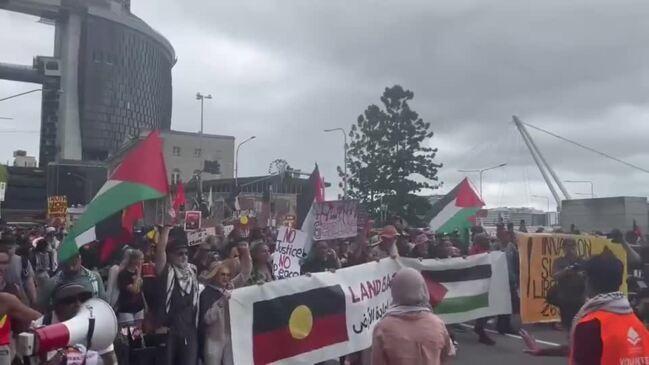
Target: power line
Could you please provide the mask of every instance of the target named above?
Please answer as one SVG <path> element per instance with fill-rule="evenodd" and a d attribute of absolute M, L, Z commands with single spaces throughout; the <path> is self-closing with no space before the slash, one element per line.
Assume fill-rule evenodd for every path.
<path fill-rule="evenodd" d="M 575 145 L 581 148 L 615 161 L 642 172 L 649 173 L 649 169 L 646 169 L 616 157 L 603 152 L 597 150 L 591 147 L 586 146 L 580 143 L 561 136 L 536 126 L 523 122 L 525 125 L 559 139 L 564 141 Z"/>
<path fill-rule="evenodd" d="M 42 89 L 36 89 L 32 90 L 9 96 L 4 98 L 0 99 L 0 101 L 3 101 L 18 97 L 24 95 L 39 91 L 42 91 Z"/>
<path fill-rule="evenodd" d="M 0 130 L 0 134 L 33 134 L 40 133 L 40 131 L 36 130 L 4 130 L 6 131 Z"/>

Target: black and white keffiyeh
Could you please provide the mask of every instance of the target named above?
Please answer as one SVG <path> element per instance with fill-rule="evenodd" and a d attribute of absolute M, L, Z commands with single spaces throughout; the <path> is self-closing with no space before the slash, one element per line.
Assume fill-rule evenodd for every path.
<path fill-rule="evenodd" d="M 195 309 L 198 307 L 199 297 L 199 287 L 197 277 L 197 271 L 195 266 L 191 264 L 187 264 L 186 266 L 181 267 L 173 265 L 169 265 L 167 273 L 166 284 L 166 314 L 169 314 L 171 307 L 172 294 L 175 287 L 177 284 L 181 296 L 192 295 L 192 303 Z"/>
<path fill-rule="evenodd" d="M 633 312 L 630 304 L 624 294 L 618 291 L 619 292 L 614 292 L 597 295 L 587 300 L 574 318 L 571 330 L 571 338 L 576 326 L 582 318 L 595 311 L 603 311 L 621 314 L 628 314 Z"/>

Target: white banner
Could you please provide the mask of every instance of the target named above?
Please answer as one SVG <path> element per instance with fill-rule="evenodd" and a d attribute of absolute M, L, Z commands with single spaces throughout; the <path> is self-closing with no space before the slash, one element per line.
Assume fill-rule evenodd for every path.
<path fill-rule="evenodd" d="M 201 244 L 211 235 L 215 235 L 215 230 L 214 226 L 209 228 L 204 228 L 196 230 L 191 231 L 187 231 L 188 246 L 192 246 Z"/>
<path fill-rule="evenodd" d="M 278 231 L 276 251 L 273 254 L 273 270 L 276 278 L 281 279 L 299 276 L 301 269 L 300 260 L 307 256 L 304 251 L 305 244 L 308 238 L 307 234 L 299 230 L 296 230 L 289 227 L 280 227 Z"/>
<path fill-rule="evenodd" d="M 230 316 L 237 319 L 231 330 L 235 364 L 311 364 L 335 358 L 368 348 L 371 344 L 374 326 L 384 315 L 391 304 L 390 285 L 392 278 L 399 269 L 406 266 L 421 270 L 427 282 L 436 313 L 448 323 L 457 323 L 484 317 L 511 313 L 510 295 L 505 255 L 501 251 L 468 257 L 442 260 L 393 259 L 389 258 L 339 270 L 334 273 L 326 272 L 237 289 L 233 291 L 230 301 Z"/>
<path fill-rule="evenodd" d="M 309 213 L 314 215 L 313 239 L 316 241 L 353 237 L 357 235 L 357 219 L 358 201 L 354 200 L 341 200 L 337 201 L 327 201 L 320 203 L 314 203 Z"/>

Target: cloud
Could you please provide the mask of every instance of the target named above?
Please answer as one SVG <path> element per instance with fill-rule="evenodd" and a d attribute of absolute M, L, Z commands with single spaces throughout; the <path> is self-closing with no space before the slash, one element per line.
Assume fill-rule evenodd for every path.
<path fill-rule="evenodd" d="M 415 92 L 412 108 L 433 125 L 435 136 L 430 143 L 439 148 L 438 161 L 445 164 L 439 175 L 445 183 L 441 191 L 448 191 L 464 176 L 457 169 L 480 168 L 506 162 L 508 167 L 486 173 L 483 188 L 488 205 L 532 205 L 545 209 L 545 202 L 530 195 L 550 195 L 510 118 L 514 113 L 527 122 L 642 166 L 649 158 L 645 140 L 649 130 L 649 71 L 647 43 L 649 3 L 638 0 L 607 1 L 595 0 L 516 2 L 502 0 L 408 1 L 282 1 L 210 2 L 163 0 L 134 0 L 133 11 L 167 37 L 177 49 L 178 61 L 173 70 L 174 89 L 173 128 L 197 131 L 201 112 L 194 94 L 211 92 L 213 99 L 205 103 L 206 131 L 244 138 L 254 134 L 259 137 L 241 150 L 241 175 L 262 174 L 274 158 L 286 158 L 293 166 L 309 171 L 317 160 L 326 178 L 335 182 L 335 169 L 342 161 L 342 135 L 322 133 L 323 128 L 349 127 L 370 103 L 377 103 L 384 88 L 398 83 Z M 597 195 L 647 195 L 648 176 L 531 129 L 536 143 L 562 179 L 594 180 Z M 52 27 L 34 23 L 34 18 L 0 12 L 0 62 L 30 63 L 32 55 L 51 53 Z M 0 104 L 0 115 L 10 113 L 20 126 L 39 127 L 37 97 L 18 99 L 9 106 Z M 10 136 L 0 134 L 0 159 L 5 159 L 20 145 L 34 153 L 38 142 L 34 135 Z M 10 94 L 30 86 L 0 81 L 0 94 Z M 570 191 L 581 192 L 583 186 L 569 186 Z"/>

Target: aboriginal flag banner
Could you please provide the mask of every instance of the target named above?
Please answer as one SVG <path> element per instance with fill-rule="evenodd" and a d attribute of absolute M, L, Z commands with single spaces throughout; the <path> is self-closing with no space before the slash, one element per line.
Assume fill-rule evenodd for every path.
<path fill-rule="evenodd" d="M 253 357 L 255 365 L 266 364 L 308 352 L 327 346 L 348 341 L 345 294 L 339 285 L 335 285 L 306 291 L 257 302 L 253 304 Z"/>
<path fill-rule="evenodd" d="M 258 285 L 244 287 L 233 290 L 229 304 L 234 365 L 258 365 L 262 364 L 289 365 L 315 364 L 369 348 L 372 344 L 372 332 L 388 311 L 392 303 L 390 286 L 395 274 L 403 267 L 411 267 L 422 272 L 428 286 L 434 311 L 447 323 L 461 323 L 480 318 L 512 313 L 506 257 L 502 251 L 461 258 L 454 258 L 442 260 L 423 260 L 404 258 L 388 258 L 330 272 L 315 273 L 309 276 L 299 276 Z"/>

